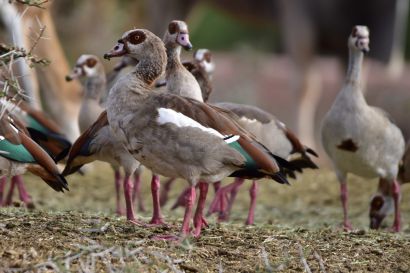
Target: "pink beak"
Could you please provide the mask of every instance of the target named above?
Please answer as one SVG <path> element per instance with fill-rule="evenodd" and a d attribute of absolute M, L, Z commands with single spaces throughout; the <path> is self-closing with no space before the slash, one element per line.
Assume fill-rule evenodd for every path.
<path fill-rule="evenodd" d="M 124 44 L 120 39 L 116 45 L 115 45 L 113 49 L 108 52 L 109 53 L 104 54 L 104 59 L 110 60 L 110 58 L 114 57 L 118 57 L 123 56 L 128 53 L 126 48 Z"/>

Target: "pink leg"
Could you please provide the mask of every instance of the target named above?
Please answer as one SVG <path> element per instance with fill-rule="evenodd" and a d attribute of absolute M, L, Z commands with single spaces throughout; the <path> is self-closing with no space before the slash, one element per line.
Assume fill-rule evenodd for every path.
<path fill-rule="evenodd" d="M 223 220 L 226 221 L 230 218 L 229 217 L 232 207 L 237 195 L 237 193 L 241 185 L 243 184 L 244 180 L 245 179 L 237 178 L 236 178 L 232 188 L 231 188 L 230 192 L 230 196 L 228 200 L 228 203 L 226 211 L 221 214 L 220 213 L 219 220 Z"/>
<path fill-rule="evenodd" d="M 29 194 L 28 193 L 25 187 L 22 177 L 19 175 L 12 177 L 12 181 L 16 181 L 15 182 L 18 188 L 20 200 L 24 203 L 27 208 L 34 208 L 34 205 Z"/>
<path fill-rule="evenodd" d="M 3 176 L 5 177 L 0 178 L 0 207 L 3 206 L 3 199 L 5 186 L 7 182 L 7 177 Z"/>
<path fill-rule="evenodd" d="M 343 222 L 344 230 L 348 231 L 352 230 L 352 227 L 350 222 L 348 218 L 348 196 L 347 185 L 346 181 L 342 181 L 344 182 L 341 182 L 341 193 L 340 197 L 342 202 L 343 210 L 344 221 Z"/>
<path fill-rule="evenodd" d="M 160 204 L 159 200 L 160 180 L 159 176 L 154 174 L 153 173 L 151 184 L 151 189 L 153 201 L 153 215 L 150 224 L 160 225 L 164 224 L 163 218 L 161 214 Z"/>
<path fill-rule="evenodd" d="M 400 201 L 401 190 L 400 185 L 397 180 L 394 180 L 393 185 L 393 189 L 394 209 L 394 213 L 395 211 L 394 218 L 394 223 L 392 228 L 394 232 L 399 232 L 401 228 L 400 209 L 399 205 Z"/>
<path fill-rule="evenodd" d="M 228 198 L 227 196 L 230 191 L 234 188 L 240 186 L 244 181 L 244 179 L 238 178 L 236 178 L 234 182 L 224 187 L 221 187 L 215 195 L 214 199 L 211 204 L 209 209 L 208 214 L 209 215 L 213 213 L 218 212 L 220 213 L 218 219 L 218 220 L 222 220 L 227 219 L 226 208 L 226 201 Z"/>
<path fill-rule="evenodd" d="M 202 226 L 207 224 L 204 218 L 203 217 L 203 212 L 205 205 L 206 198 L 208 190 L 208 183 L 204 182 L 200 182 L 199 185 L 200 193 L 197 207 L 194 218 L 194 223 L 195 229 L 193 233 L 194 238 L 195 237 L 199 237 L 201 232 Z"/>
<path fill-rule="evenodd" d="M 256 196 L 257 198 L 258 185 L 256 181 L 254 180 L 252 183 L 252 185 L 249 191 L 250 195 L 250 206 L 249 210 L 248 217 L 245 223 L 247 225 L 253 225 L 254 223 L 254 213 L 256 205 Z"/>
<path fill-rule="evenodd" d="M 114 172 L 115 180 L 116 199 L 116 213 L 119 215 L 123 215 L 124 213 L 123 209 L 121 205 L 121 175 L 119 170 L 115 170 Z"/>
<path fill-rule="evenodd" d="M 135 204 L 135 200 L 138 200 L 138 210 L 141 212 L 145 212 L 145 208 L 141 194 L 141 180 L 140 173 L 136 172 L 134 174 L 134 189 L 132 197 L 133 204 Z"/>
<path fill-rule="evenodd" d="M 132 199 L 133 184 L 130 178 L 130 174 L 126 174 L 124 180 L 124 191 L 126 206 L 126 216 L 129 221 L 135 224 L 140 224 L 139 221 L 136 220 L 133 206 Z"/>
<path fill-rule="evenodd" d="M 160 205 L 163 206 L 167 203 L 169 197 L 169 193 L 171 188 L 173 184 L 176 179 L 174 178 L 169 178 L 164 184 L 162 188 L 162 189 L 160 197 Z"/>
<path fill-rule="evenodd" d="M 173 210 L 179 207 L 185 207 L 185 204 L 186 196 L 190 190 L 190 187 L 186 187 L 183 192 L 179 195 L 176 201 L 171 208 L 171 210 Z"/>
<path fill-rule="evenodd" d="M 217 193 L 221 186 L 221 181 L 216 181 L 218 182 L 213 183 L 214 191 L 216 193 Z"/>
<path fill-rule="evenodd" d="M 4 205 L 7 206 L 13 205 L 12 204 L 13 195 L 15 186 L 15 182 L 12 178 L 10 185 L 9 191 L 6 198 Z"/>
<path fill-rule="evenodd" d="M 191 186 L 189 189 L 189 190 L 186 195 L 186 199 L 185 202 L 186 206 L 185 207 L 185 212 L 182 226 L 181 231 L 181 235 L 184 237 L 188 235 L 190 230 L 189 226 L 192 215 L 192 211 L 194 203 L 195 203 L 196 195 L 196 191 L 195 186 Z"/>

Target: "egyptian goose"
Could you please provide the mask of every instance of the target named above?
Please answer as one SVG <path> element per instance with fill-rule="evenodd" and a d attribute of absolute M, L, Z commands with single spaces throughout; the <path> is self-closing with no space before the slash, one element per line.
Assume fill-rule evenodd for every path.
<path fill-rule="evenodd" d="M 370 204 L 370 209 L 369 213 L 370 221 L 370 227 L 373 229 L 378 229 L 381 225 L 386 216 L 394 211 L 394 206 L 393 193 L 392 188 L 388 180 L 380 179 L 377 192 L 372 198 Z M 402 185 L 403 184 L 410 183 L 410 142 L 407 142 L 406 148 L 402 159 L 399 166 L 398 178 L 398 182 Z"/>
<path fill-rule="evenodd" d="M 394 231 L 400 231 L 400 212 L 399 208 L 400 192 L 400 186 L 396 179 L 398 172 L 398 167 L 404 151 L 404 141 L 403 136 L 399 128 L 391 122 L 385 112 L 381 109 L 369 106 L 366 102 L 361 89 L 361 72 L 364 53 L 369 52 L 369 29 L 365 26 L 355 26 L 348 40 L 349 60 L 346 79 L 342 88 L 330 109 L 323 119 L 321 129 L 322 143 L 325 150 L 333 163 L 336 175 L 341 185 L 341 199 L 343 207 L 344 218 L 343 225 L 346 230 L 351 230 L 351 225 L 348 219 L 348 209 L 347 174 L 351 173 L 368 178 L 376 177 L 386 181 L 392 189 L 395 217 L 393 227 Z"/>
<path fill-rule="evenodd" d="M 166 90 L 170 93 L 198 100 L 199 101 L 204 101 L 202 91 L 197 80 L 185 63 L 181 63 L 180 57 L 181 53 L 181 47 L 187 50 L 192 49 L 192 45 L 189 39 L 189 33 L 187 24 L 183 21 L 174 20 L 169 23 L 168 28 L 164 36 L 163 41 L 165 45 L 167 54 L 167 63 L 165 75 L 165 81 L 156 81 L 156 87 L 166 86 Z M 168 199 L 168 194 L 176 178 L 170 178 L 165 183 L 160 198 L 160 205 L 164 206 Z M 174 208 L 179 204 L 184 202 L 180 199 L 184 199 L 185 191 L 184 191 L 176 203 L 173 207 Z"/>
<path fill-rule="evenodd" d="M 113 87 L 107 99 L 107 112 L 109 125 L 115 136 L 115 140 L 124 145 L 133 156 L 143 164 L 154 172 L 169 177 L 179 177 L 187 180 L 190 185 L 190 190 L 186 197 L 186 208 L 181 231 L 182 235 L 188 235 L 193 206 L 196 197 L 195 186 L 199 183 L 200 193 L 197 209 L 194 218 L 195 230 L 193 236 L 199 236 L 204 220 L 202 216 L 208 187 L 208 183 L 216 182 L 227 176 L 252 177 L 269 177 L 281 183 L 288 183 L 282 172 L 286 168 L 293 169 L 287 161 L 276 156 L 254 139 L 252 135 L 238 125 L 231 117 L 232 113 L 196 100 L 167 93 L 154 91 L 154 84 L 164 71 L 166 63 L 166 50 L 162 41 L 152 33 L 143 29 L 134 29 L 124 33 L 115 46 L 110 52 L 104 55 L 106 59 L 126 55 L 138 60 L 138 64 L 133 71 L 120 78 Z"/>
<path fill-rule="evenodd" d="M 35 109 L 27 103 L 21 100 L 17 101 L 11 98 L 5 98 L 0 99 L 0 106 L 12 114 L 14 118 L 14 122 L 19 124 L 20 128 L 24 128 L 29 136 L 33 140 L 45 150 L 56 162 L 62 159 L 68 154 L 71 144 L 61 132 L 58 126 L 51 120 L 45 116 L 45 114 L 40 111 Z M 15 187 L 17 186 L 19 193 L 20 199 L 26 206 L 30 208 L 34 207 L 31 198 L 26 189 L 23 181 L 21 177 L 12 177 L 10 188 L 5 201 L 0 203 L 0 205 L 11 205 Z M 0 187 L 0 195 L 3 195 L 4 188 L 6 182 L 6 178 L 3 178 Z"/>
<path fill-rule="evenodd" d="M 189 38 L 188 25 L 183 21 L 174 20 L 169 23 L 168 28 L 164 36 L 163 41 L 165 45 L 167 57 L 167 62 L 165 76 L 167 91 L 174 94 L 195 99 L 202 102 L 203 100 L 200 87 L 196 79 L 182 64 L 180 59 L 181 47 L 188 50 L 192 48 Z"/>
<path fill-rule="evenodd" d="M 127 188 L 123 187 L 126 200 L 126 213 L 128 221 L 135 222 L 135 217 L 133 209 L 134 200 L 138 197 L 140 211 L 144 209 L 139 191 L 140 187 L 140 164 L 132 157 L 119 145 L 111 141 L 112 136 L 107 126 L 103 123 L 97 131 L 90 134 L 88 129 L 97 121 L 104 110 L 103 105 L 100 105 L 101 95 L 106 92 L 106 78 L 103 66 L 97 56 L 85 54 L 79 57 L 70 75 L 65 76 L 67 81 L 78 79 L 82 80 L 84 88 L 84 98 L 81 106 L 79 120 L 79 125 L 82 136 L 76 142 L 77 147 L 73 147 L 70 153 L 69 160 L 66 169 L 63 173 L 67 175 L 75 171 L 84 164 L 98 160 L 106 162 L 110 164 L 114 171 L 114 177 L 116 192 L 116 213 L 122 214 L 120 193 L 121 189 L 121 175 L 120 168 L 123 167 L 125 173 L 124 184 Z M 128 186 L 130 178 L 134 173 L 134 185 Z M 129 205 L 128 195 L 132 196 L 132 201 Z M 77 161 L 76 157 L 85 157 L 86 157 Z"/>
<path fill-rule="evenodd" d="M 214 71 L 215 66 L 212 60 L 212 56 L 211 52 L 207 49 L 199 49 L 194 52 L 192 61 L 187 61 L 183 62 L 184 67 L 194 76 L 200 87 L 202 96 L 204 102 L 207 102 L 212 92 L 212 75 Z"/>
<path fill-rule="evenodd" d="M 15 117 L 12 118 L 10 113 L 7 111 L 2 112 L 0 120 L 0 185 L 3 189 L 5 183 L 6 177 L 12 177 L 13 182 L 19 185 L 22 183 L 21 175 L 28 171 L 40 177 L 51 187 L 56 191 L 64 192 L 64 190 L 68 190 L 68 185 L 66 181 L 59 171 L 52 158 L 36 143 L 29 137 L 28 132 L 24 127 L 21 127 L 22 122 Z"/>
<path fill-rule="evenodd" d="M 250 132 L 252 132 L 257 139 L 270 150 L 277 155 L 292 161 L 296 167 L 297 165 L 300 171 L 305 168 L 317 168 L 316 164 L 309 158 L 308 154 L 317 155 L 313 150 L 304 146 L 291 130 L 287 128 L 285 124 L 269 113 L 255 106 L 224 102 L 212 104 L 230 111 L 238 115 L 236 121 L 244 128 Z M 205 102 L 207 102 L 212 91 L 212 76 L 215 66 L 212 60 L 211 52 L 207 49 L 198 49 L 194 54 L 194 58 L 192 62 L 185 62 L 184 65 L 195 77 L 200 85 Z M 241 178 L 236 178 L 234 182 L 220 189 L 217 193 L 208 213 L 219 212 L 219 220 L 227 220 L 238 190 L 245 180 Z M 256 203 L 257 187 L 256 181 L 253 181 L 250 191 L 251 203 L 246 224 L 250 225 L 254 223 L 254 211 Z M 225 196 L 230 193 L 229 202 L 225 210 Z M 173 206 L 182 205 L 179 203 Z"/>

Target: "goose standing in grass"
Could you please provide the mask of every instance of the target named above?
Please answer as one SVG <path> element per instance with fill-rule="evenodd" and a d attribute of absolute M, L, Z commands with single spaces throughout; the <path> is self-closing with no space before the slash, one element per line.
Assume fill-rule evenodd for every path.
<path fill-rule="evenodd" d="M 376 177 L 386 182 L 392 191 L 395 215 L 393 227 L 394 231 L 400 231 L 400 211 L 399 207 L 400 193 L 400 185 L 397 180 L 398 169 L 404 150 L 404 140 L 400 129 L 391 122 L 383 110 L 367 105 L 360 86 L 362 65 L 364 53 L 369 52 L 369 29 L 365 26 L 355 26 L 348 40 L 349 60 L 346 79 L 342 88 L 322 122 L 321 134 L 323 147 L 333 163 L 336 174 L 341 186 L 341 196 L 344 218 L 343 225 L 346 230 L 350 230 L 352 227 L 348 218 L 348 205 L 347 174 L 351 173 L 368 178 Z"/>
<path fill-rule="evenodd" d="M 194 99 L 202 102 L 203 101 L 200 88 L 198 83 L 191 73 L 182 65 L 180 57 L 182 47 L 186 50 L 192 49 L 192 45 L 189 38 L 189 32 L 187 24 L 184 21 L 174 20 L 168 24 L 168 27 L 164 35 L 163 40 L 166 49 L 167 59 L 167 63 L 165 72 L 166 90 L 169 93 Z M 153 175 L 152 187 L 153 203 L 154 211 L 158 211 L 158 215 L 160 216 L 160 207 L 165 203 L 160 200 L 164 200 L 164 196 L 160 197 L 160 179 L 158 175 Z M 172 177 L 165 182 L 165 191 L 167 194 L 176 178 Z M 157 88 L 161 86 L 161 84 L 156 84 Z M 127 62 L 132 64 L 132 61 Z"/>
<path fill-rule="evenodd" d="M 11 98 L 2 98 L 0 101 L 0 106 L 7 110 L 14 118 L 14 122 L 19 124 L 20 128 L 24 128 L 31 139 L 43 148 L 53 160 L 57 162 L 66 156 L 71 146 L 71 144 L 61 132 L 58 126 L 53 121 L 46 117 L 44 113 L 38 110 L 34 109 L 24 101 L 18 101 L 18 102 Z M 15 188 L 17 187 L 20 199 L 25 205 L 25 206 L 30 208 L 35 207 L 26 189 L 22 178 L 18 176 L 16 177 L 12 177 L 8 194 L 4 202 L 0 202 L 0 205 L 11 205 Z M 4 190 L 7 180 L 4 176 L 0 182 L 0 195 L 3 195 Z"/>
<path fill-rule="evenodd" d="M 188 235 L 190 231 L 189 225 L 196 196 L 195 186 L 199 183 L 200 193 L 197 209 L 194 218 L 195 229 L 193 235 L 198 237 L 204 223 L 203 212 L 208 187 L 208 183 L 216 182 L 227 176 L 254 177 L 269 177 L 281 183 L 288 183 L 281 171 L 292 170 L 292 165 L 285 160 L 274 155 L 254 139 L 252 135 L 239 126 L 231 117 L 231 113 L 216 107 L 185 97 L 155 91 L 155 82 L 165 70 L 166 62 L 166 50 L 162 41 L 149 31 L 142 29 L 134 29 L 124 33 L 122 37 L 111 51 L 104 55 L 106 59 L 127 55 L 139 61 L 133 71 L 120 78 L 113 87 L 107 99 L 107 110 L 109 125 L 114 134 L 117 141 L 123 144 L 134 157 L 154 172 L 169 177 L 179 177 L 187 180 L 190 186 L 190 190 L 186 196 L 186 207 L 181 232 L 183 236 Z"/>
<path fill-rule="evenodd" d="M 21 175 L 28 171 L 43 179 L 46 183 L 56 191 L 64 192 L 64 190 L 68 190 L 68 186 L 66 181 L 59 171 L 52 158 L 36 143 L 29 137 L 28 132 L 25 127 L 21 127 L 22 122 L 15 117 L 12 118 L 7 111 L 2 113 L 0 120 L 0 179 L 1 187 L 4 187 L 6 177 L 12 177 L 12 181 L 18 185 L 20 185 L 22 180 Z M 0 199 L 3 199 L 2 195 L 0 195 Z"/>
<path fill-rule="evenodd" d="M 230 111 L 236 114 L 236 121 L 244 128 L 253 134 L 261 143 L 278 156 L 289 159 L 301 171 L 305 168 L 317 169 L 316 164 L 310 159 L 308 154 L 318 156 L 313 150 L 304 146 L 295 135 L 292 131 L 287 128 L 284 124 L 271 114 L 255 106 L 226 102 L 212 104 Z M 200 85 L 204 101 L 207 102 L 212 91 L 212 76 L 215 66 L 212 60 L 211 52 L 207 49 L 198 49 L 194 54 L 194 58 L 192 62 L 185 62 L 184 65 L 195 77 Z M 245 180 L 242 178 L 236 178 L 234 182 L 219 189 L 210 207 L 209 213 L 219 212 L 218 220 L 227 220 L 238 190 Z M 257 182 L 253 181 L 252 185 L 249 191 L 250 195 L 250 207 L 247 219 L 245 223 L 249 225 L 254 224 L 254 212 L 256 204 L 257 188 Z M 180 197 L 178 201 L 174 206 L 183 205 L 183 201 Z M 226 198 L 228 201 L 226 205 Z"/>
<path fill-rule="evenodd" d="M 198 82 L 193 75 L 187 68 L 185 64 L 181 62 L 181 48 L 188 50 L 192 49 L 192 45 L 189 38 L 189 32 L 187 24 L 183 21 L 173 20 L 169 24 L 163 39 L 167 54 L 167 64 L 165 74 L 165 81 L 160 83 L 156 83 L 157 88 L 163 85 L 166 85 L 166 89 L 169 93 L 194 99 L 202 102 L 203 100 L 202 92 Z M 159 201 L 161 207 L 167 202 L 169 192 L 176 178 L 169 178 L 164 184 Z M 184 199 L 186 192 L 184 191 L 177 200 Z M 181 203 L 178 200 L 176 204 Z"/>
<path fill-rule="evenodd" d="M 63 173 L 67 175 L 76 171 L 85 164 L 98 160 L 106 162 L 110 164 L 114 171 L 114 177 L 116 193 L 116 213 L 123 214 L 121 203 L 121 175 L 120 168 L 122 167 L 125 173 L 124 182 L 124 194 L 126 202 L 126 213 L 127 219 L 133 222 L 135 221 L 134 206 L 134 200 L 138 198 L 139 209 L 144 210 L 143 204 L 140 194 L 140 164 L 120 145 L 112 141 L 112 136 L 106 123 L 105 116 L 100 114 L 104 111 L 103 105 L 100 105 L 101 96 L 106 92 L 106 78 L 104 69 L 98 57 L 91 55 L 81 55 L 78 60 L 71 74 L 66 76 L 66 80 L 70 81 L 74 79 L 86 79 L 83 81 L 84 89 L 84 98 L 80 110 L 79 121 L 79 125 L 82 136 L 75 143 L 70 153 L 66 168 Z M 134 185 L 129 185 L 132 175 L 134 175 Z"/>

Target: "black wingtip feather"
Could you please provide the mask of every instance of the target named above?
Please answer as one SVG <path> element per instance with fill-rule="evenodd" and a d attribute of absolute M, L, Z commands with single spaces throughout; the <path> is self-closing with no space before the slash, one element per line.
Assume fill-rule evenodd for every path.
<path fill-rule="evenodd" d="M 76 166 L 72 168 L 67 168 L 67 165 L 65 168 L 62 173 L 63 176 L 65 177 L 74 173 L 80 170 L 80 168 L 84 165 L 78 165 L 80 166 Z M 81 175 L 81 172 L 80 173 Z"/>
<path fill-rule="evenodd" d="M 63 192 L 64 194 L 64 190 L 69 191 L 68 184 L 65 178 L 60 174 L 55 174 L 53 180 L 49 179 L 43 179 L 46 183 L 56 191 L 59 192 Z"/>
<path fill-rule="evenodd" d="M 62 150 L 54 159 L 55 162 L 57 163 L 64 159 L 69 153 L 71 147 L 72 146 L 68 147 Z"/>
<path fill-rule="evenodd" d="M 285 174 L 284 174 L 280 172 L 278 173 L 277 173 L 271 176 L 272 179 L 281 184 L 285 184 L 290 185 L 289 181 L 286 178 Z"/>
<path fill-rule="evenodd" d="M 310 148 L 306 148 L 306 152 L 318 158 L 319 158 L 318 154 L 312 149 Z"/>

